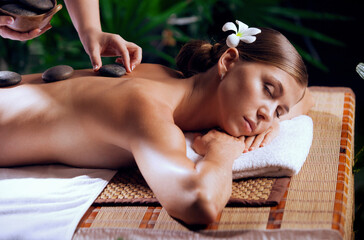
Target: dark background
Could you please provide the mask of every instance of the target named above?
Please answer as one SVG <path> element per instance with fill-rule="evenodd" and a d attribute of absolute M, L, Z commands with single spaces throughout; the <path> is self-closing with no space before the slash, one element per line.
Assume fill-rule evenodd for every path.
<path fill-rule="evenodd" d="M 354 92 L 356 97 L 355 134 L 355 151 L 357 154 L 364 145 L 364 95 L 362 92 L 364 89 L 364 81 L 355 71 L 356 65 L 360 62 L 364 62 L 364 12 L 363 1 L 357 1 L 353 0 L 341 1 L 336 0 L 330 1 L 321 1 L 307 0 L 305 1 L 294 1 L 293 4 L 298 7 L 318 11 L 325 11 L 353 17 L 352 21 L 339 21 L 335 22 L 315 21 L 314 22 L 306 21 L 305 24 L 320 30 L 333 37 L 340 40 L 347 45 L 344 47 L 337 47 L 319 42 L 313 42 L 314 47 L 319 53 L 321 59 L 329 68 L 329 72 L 326 73 L 308 65 L 308 69 L 310 77 L 310 85 L 329 86 L 342 86 L 351 88 Z M 362 153 L 358 157 L 358 161 L 355 167 L 355 200 L 356 210 L 354 227 L 355 239 L 364 239 L 364 231 L 363 233 L 364 221 L 363 207 L 364 199 L 364 159 Z"/>
<path fill-rule="evenodd" d="M 345 43 L 346 47 L 336 47 L 318 42 L 313 43 L 314 47 L 319 53 L 321 59 L 329 68 L 329 72 L 326 73 L 308 65 L 308 69 L 310 77 L 310 85 L 329 86 L 342 86 L 351 88 L 354 92 L 356 97 L 355 134 L 355 151 L 357 154 L 364 145 L 364 95 L 362 92 L 364 89 L 364 81 L 355 71 L 356 65 L 360 62 L 364 62 L 364 13 L 363 2 L 351 0 L 345 1 L 316 1 L 310 0 L 308 1 L 295 1 L 293 4 L 298 7 L 318 11 L 324 11 L 336 13 L 347 16 L 351 16 L 354 20 L 341 22 L 313 22 L 305 21 L 306 24 L 321 30 L 327 34 Z M 355 239 L 364 239 L 364 235 L 363 231 L 364 223 L 363 205 L 364 201 L 364 163 L 363 154 L 359 154 L 358 161 L 355 167 L 355 200 L 356 210 L 354 226 Z"/>

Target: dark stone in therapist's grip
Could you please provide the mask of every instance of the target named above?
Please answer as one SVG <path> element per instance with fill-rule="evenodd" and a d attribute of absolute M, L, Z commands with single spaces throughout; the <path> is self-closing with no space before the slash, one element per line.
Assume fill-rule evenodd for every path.
<path fill-rule="evenodd" d="M 6 4 L 1 6 L 2 9 L 10 13 L 11 13 L 23 16 L 34 16 L 38 14 L 36 11 L 30 9 L 24 8 L 25 7 L 19 4 L 15 4 L 11 3 L 12 4 Z"/>
<path fill-rule="evenodd" d="M 21 75 L 15 72 L 7 71 L 0 71 L 0 87 L 5 87 L 14 85 L 20 83 L 22 79 Z"/>
<path fill-rule="evenodd" d="M 116 63 L 112 64 L 103 65 L 99 70 L 99 74 L 106 77 L 120 77 L 126 73 L 126 69 L 120 64 Z"/>
<path fill-rule="evenodd" d="M 52 0 L 18 0 L 19 2 L 20 3 L 26 6 L 30 7 L 34 9 L 45 11 L 47 11 L 53 8 L 54 6 L 54 4 Z"/>
<path fill-rule="evenodd" d="M 57 65 L 59 66 L 55 66 L 48 69 L 42 74 L 42 77 L 43 81 L 48 82 L 46 83 L 53 82 L 67 79 L 73 75 L 74 69 L 71 67 L 67 65 Z"/>

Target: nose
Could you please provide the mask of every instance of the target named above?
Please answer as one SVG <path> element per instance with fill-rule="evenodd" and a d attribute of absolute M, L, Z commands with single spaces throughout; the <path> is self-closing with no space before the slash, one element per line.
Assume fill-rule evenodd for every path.
<path fill-rule="evenodd" d="M 257 113 L 258 117 L 258 119 L 263 121 L 270 122 L 274 119 L 274 115 L 276 110 L 276 104 L 264 104 L 259 108 Z"/>

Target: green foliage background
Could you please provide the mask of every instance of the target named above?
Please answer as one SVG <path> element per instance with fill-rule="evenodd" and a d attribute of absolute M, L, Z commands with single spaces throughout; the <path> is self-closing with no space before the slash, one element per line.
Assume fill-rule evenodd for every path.
<path fill-rule="evenodd" d="M 309 52 L 307 48 L 300 43 L 302 38 L 308 38 L 313 39 L 337 46 L 345 46 L 343 43 L 316 30 L 305 27 L 300 24 L 300 19 L 307 19 L 331 21 L 348 20 L 349 18 L 329 13 L 308 11 L 284 6 L 285 1 L 279 0 L 196 0 L 192 1 L 180 0 L 171 1 L 163 0 L 144 0 L 140 1 L 120 0 L 102 0 L 100 4 L 101 21 L 104 31 L 119 34 L 127 40 L 135 43 L 142 47 L 144 53 L 143 57 L 144 61 L 153 62 L 159 62 L 174 68 L 174 58 L 182 44 L 193 38 L 198 39 L 217 40 L 221 35 L 221 27 L 227 21 L 232 21 L 239 19 L 252 26 L 262 26 L 275 28 L 285 33 L 299 36 L 298 41 L 291 40 L 304 58 L 306 62 L 324 71 L 328 71 L 327 66 Z M 22 73 L 40 72 L 47 68 L 61 63 L 70 65 L 77 69 L 90 67 L 89 59 L 85 53 L 62 0 L 57 2 L 63 4 L 64 8 L 53 17 L 52 22 L 53 28 L 41 36 L 31 41 L 22 42 L 0 39 L 1 50 L 0 67 Z M 169 19 L 187 19 L 191 17 L 195 20 L 184 25 L 169 24 Z M 176 45 L 164 45 L 163 32 L 170 32 Z M 105 64 L 115 59 L 105 58 Z"/>

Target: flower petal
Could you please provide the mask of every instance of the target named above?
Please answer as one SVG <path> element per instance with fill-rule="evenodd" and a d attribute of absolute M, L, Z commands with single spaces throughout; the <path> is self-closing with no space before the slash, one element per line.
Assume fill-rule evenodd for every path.
<path fill-rule="evenodd" d="M 237 47 L 239 43 L 240 40 L 238 36 L 235 35 L 237 34 L 231 34 L 227 37 L 226 42 L 227 46 L 231 48 Z"/>
<path fill-rule="evenodd" d="M 238 25 L 238 32 L 242 33 L 246 31 L 248 29 L 248 25 L 247 25 L 244 23 L 238 20 L 236 20 L 236 22 Z"/>
<path fill-rule="evenodd" d="M 255 35 L 261 33 L 261 30 L 257 28 L 248 28 L 244 33 L 245 37 L 247 35 Z"/>
<path fill-rule="evenodd" d="M 235 24 L 231 22 L 226 22 L 228 23 L 225 23 L 222 29 L 223 31 L 227 31 L 232 30 L 236 32 L 234 33 L 237 33 L 237 29 Z"/>
<path fill-rule="evenodd" d="M 256 37 L 254 36 L 244 36 L 240 38 L 240 40 L 246 43 L 251 43 L 255 41 L 256 39 Z"/>

